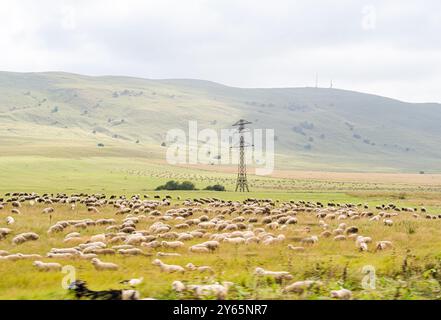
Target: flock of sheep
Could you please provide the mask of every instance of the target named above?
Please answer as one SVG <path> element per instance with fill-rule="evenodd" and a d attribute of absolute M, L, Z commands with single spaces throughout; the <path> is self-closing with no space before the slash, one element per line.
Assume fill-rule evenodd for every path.
<path fill-rule="evenodd" d="M 372 223 L 380 223 L 387 227 L 393 226 L 395 217 L 403 213 L 410 214 L 415 218 L 425 217 L 432 220 L 435 216 L 427 215 L 425 208 L 400 208 L 392 204 L 379 206 L 372 210 L 366 205 L 311 202 L 301 201 L 274 201 L 270 199 L 248 199 L 244 201 L 228 201 L 212 198 L 189 199 L 172 201 L 170 195 L 163 198 L 135 195 L 131 197 L 79 194 L 68 195 L 64 194 L 11 193 L 0 199 L 0 214 L 7 215 L 0 224 L 0 245 L 6 242 L 15 253 L 0 249 L 0 264 L 6 261 L 29 260 L 35 268 L 43 272 L 60 272 L 63 260 L 73 264 L 78 260 L 90 261 L 96 272 L 116 271 L 120 268 L 118 264 L 106 261 L 106 257 L 113 255 L 150 257 L 149 267 L 156 268 L 163 273 L 171 273 L 177 275 L 169 287 L 180 297 L 228 299 L 229 289 L 237 285 L 231 281 L 216 282 L 216 269 L 208 265 L 194 265 L 190 259 L 196 255 L 210 255 L 228 247 L 247 246 L 251 244 L 261 246 L 283 245 L 287 251 L 295 253 L 312 250 L 317 243 L 327 241 L 352 241 L 354 249 L 359 252 L 388 250 L 395 245 L 389 239 L 373 239 L 357 226 L 357 221 L 363 219 Z M 30 230 L 18 234 L 15 229 L 27 215 L 27 208 L 38 208 L 42 216 L 50 217 L 52 222 L 45 236 L 51 238 L 63 236 L 59 246 L 48 251 L 29 254 L 17 253 L 20 247 L 27 242 L 40 241 L 42 236 Z M 271 278 L 281 285 L 281 293 L 300 294 L 324 284 L 320 280 L 298 279 L 288 271 L 274 271 L 255 265 L 253 276 Z M 193 272 L 204 274 L 207 280 L 200 283 L 189 283 L 180 279 L 180 275 Z M 328 292 L 330 297 L 336 299 L 352 299 L 352 292 L 344 288 Z M 184 265 L 167 264 L 167 257 L 188 256 L 188 263 Z M 305 216 L 314 218 L 315 224 L 321 231 L 314 234 L 310 225 L 300 227 Z M 124 283 L 134 288 L 149 279 L 139 278 L 129 279 Z M 288 238 L 286 233 L 294 228 L 302 235 L 299 239 Z M 60 211 L 68 211 L 73 219 L 56 220 Z M 77 211 L 87 211 L 90 219 L 74 219 Z M 99 233 L 92 234 L 87 233 L 90 227 L 101 228 Z M 139 293 L 129 297 L 139 299 Z"/>

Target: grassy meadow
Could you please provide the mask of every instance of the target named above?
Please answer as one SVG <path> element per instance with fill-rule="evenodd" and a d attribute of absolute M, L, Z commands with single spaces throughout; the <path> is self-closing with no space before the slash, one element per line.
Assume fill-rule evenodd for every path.
<path fill-rule="evenodd" d="M 404 211 L 393 218 L 394 224 L 390 227 L 364 217 L 358 220 L 326 221 L 332 231 L 342 222 L 359 227 L 361 235 L 373 237 L 368 253 L 358 251 L 353 240 L 337 242 L 331 238 L 323 239 L 303 252 L 295 252 L 287 249 L 287 244 L 298 245 L 299 239 L 308 235 L 318 235 L 323 231 L 315 215 L 304 211 L 297 212 L 298 224 L 288 226 L 282 230 L 268 231 L 286 236 L 285 242 L 264 246 L 260 244 L 237 245 L 222 243 L 218 251 L 208 254 L 188 253 L 189 246 L 209 239 L 195 239 L 185 242 L 185 247 L 176 250 L 161 248 L 155 250 L 142 248 L 146 256 L 125 257 L 118 254 L 99 257 L 104 261 L 119 264 L 119 271 L 97 272 L 88 260 L 70 259 L 49 259 L 44 256 L 52 248 L 71 247 L 63 242 L 64 235 L 75 230 L 70 227 L 61 233 L 47 234 L 48 227 L 60 220 L 114 218 L 119 225 L 126 216 L 115 215 L 116 209 L 111 206 L 103 206 L 98 214 L 89 212 L 84 204 L 80 204 L 73 210 L 63 204 L 52 204 L 55 211 L 50 217 L 40 212 L 49 205 L 23 203 L 20 215 L 13 215 L 17 223 L 11 226 L 6 226 L 4 220 L 11 215 L 12 206 L 8 205 L 0 212 L 0 227 L 9 227 L 13 230 L 12 235 L 0 241 L 0 249 L 13 253 L 36 253 L 42 255 L 41 261 L 54 261 L 75 267 L 77 278 L 87 281 L 91 289 L 125 288 L 119 282 L 125 279 L 144 277 L 144 282 L 137 288 L 143 298 L 168 299 L 195 298 L 191 296 L 178 294 L 171 289 L 171 283 L 177 279 L 189 284 L 230 281 L 235 284 L 230 290 L 228 299 L 329 299 L 329 291 L 342 287 L 352 290 L 354 299 L 437 299 L 441 297 L 441 220 L 427 220 L 419 208 L 425 207 L 430 215 L 441 213 L 441 189 L 440 177 L 436 175 L 410 175 L 404 179 L 378 175 L 374 180 L 369 176 L 330 174 L 308 178 L 307 173 L 285 172 L 278 171 L 273 177 L 249 176 L 251 193 L 233 193 L 235 177 L 230 168 L 176 167 L 165 165 L 159 158 L 147 160 L 141 157 L 126 158 L 109 154 L 84 157 L 68 157 L 62 153 L 47 156 L 19 154 L 0 157 L 0 199 L 8 192 L 68 193 L 99 193 L 131 196 L 135 194 L 146 195 L 151 199 L 156 195 L 171 195 L 171 206 L 158 208 L 163 215 L 169 209 L 182 207 L 185 198 L 213 198 L 242 201 L 249 197 L 276 201 L 276 208 L 284 202 L 295 201 L 346 203 L 361 204 L 356 210 L 380 213 L 374 206 L 393 203 L 399 207 L 410 207 L 418 209 L 419 219 Z M 67 275 L 60 272 L 42 272 L 37 270 L 30 260 L 0 261 L 0 299 L 73 299 L 72 295 L 61 287 L 61 280 Z M 156 257 L 157 251 L 181 253 L 180 257 L 162 257 L 162 262 L 184 266 L 188 263 L 211 266 L 215 272 L 212 277 L 193 271 L 183 275 L 163 273 L 151 263 Z M 197 191 L 155 191 L 155 187 L 169 180 L 192 181 L 199 190 L 216 183 L 226 185 L 227 192 Z M 322 280 L 324 286 L 299 294 L 282 292 L 282 288 L 291 282 L 306 279 Z M 292 281 L 280 283 L 269 277 L 258 278 L 252 274 L 257 267 L 278 271 L 288 271 L 293 277 Z M 362 288 L 363 266 L 374 265 L 376 273 L 376 289 Z M 38 241 L 17 245 L 11 243 L 12 236 L 30 231 L 41 235 Z M 106 232 L 104 226 L 93 226 L 79 232 L 85 242 L 90 236 Z M 376 252 L 374 243 L 381 240 L 393 241 L 393 249 Z M 156 220 L 144 214 L 145 218 L 136 227 L 145 231 Z M 259 221 L 251 227 L 266 227 Z M 171 220 L 166 222 L 173 226 L 180 222 Z M 196 218 L 204 213 L 200 211 L 191 218 Z M 210 217 L 217 215 L 214 209 L 210 213 Z M 198 226 L 193 226 L 186 231 L 196 230 Z M 305 233 L 305 227 L 310 227 L 310 233 Z"/>

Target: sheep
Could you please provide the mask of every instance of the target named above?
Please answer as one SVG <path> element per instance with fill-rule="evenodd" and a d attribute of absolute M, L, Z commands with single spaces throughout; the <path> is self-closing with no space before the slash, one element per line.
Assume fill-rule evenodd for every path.
<path fill-rule="evenodd" d="M 23 233 L 16 236 L 12 239 L 13 244 L 18 245 L 22 244 L 28 241 L 35 241 L 39 239 L 39 237 L 36 233 L 30 232 L 25 232 L 27 233 Z"/>
<path fill-rule="evenodd" d="M 318 242 L 318 237 L 316 236 L 310 236 L 312 237 L 303 238 L 301 241 L 303 244 L 312 245 Z"/>
<path fill-rule="evenodd" d="M 204 297 L 205 296 L 214 296 L 219 300 L 223 300 L 227 298 L 228 293 L 229 289 L 233 284 L 232 282 L 224 282 L 221 284 L 217 283 L 209 285 L 188 285 L 187 284 L 186 289 L 190 291 L 193 291 L 195 295 L 199 299 Z"/>
<path fill-rule="evenodd" d="M 0 240 L 4 239 L 4 238 L 12 232 L 12 230 L 8 228 L 0 228 Z"/>
<path fill-rule="evenodd" d="M 89 240 L 91 242 L 101 242 L 105 243 L 106 242 L 106 238 L 105 234 L 99 234 L 97 235 L 91 236 Z"/>
<path fill-rule="evenodd" d="M 0 256 L 0 260 L 4 260 L 13 261 L 29 259 L 37 259 L 42 258 L 41 255 L 35 254 L 29 254 L 15 253 L 17 254 L 12 254 L 4 256 Z"/>
<path fill-rule="evenodd" d="M 61 271 L 62 267 L 59 263 L 52 263 L 54 262 L 49 263 L 45 263 L 41 261 L 34 261 L 33 264 L 36 267 L 41 271 Z"/>
<path fill-rule="evenodd" d="M 210 250 L 205 246 L 199 245 L 194 245 L 189 248 L 189 251 L 195 253 L 209 253 Z"/>
<path fill-rule="evenodd" d="M 157 256 L 164 257 L 177 257 L 182 255 L 178 253 L 169 253 L 161 252 L 157 252 Z"/>
<path fill-rule="evenodd" d="M 207 266 L 195 266 L 194 264 L 190 263 L 189 262 L 186 266 L 187 269 L 191 271 L 198 271 L 203 273 L 205 272 L 214 273 L 213 269 L 211 267 Z"/>
<path fill-rule="evenodd" d="M 332 298 L 334 298 L 344 300 L 350 300 L 352 297 L 352 293 L 350 290 L 342 288 L 343 289 L 338 290 L 334 290 L 330 292 L 331 299 Z"/>
<path fill-rule="evenodd" d="M 383 222 L 385 226 L 391 226 L 393 225 L 393 221 L 390 219 L 384 219 Z"/>
<path fill-rule="evenodd" d="M 376 251 L 378 250 L 382 251 L 381 250 L 389 249 L 387 248 L 392 248 L 392 246 L 393 246 L 391 241 L 378 241 L 376 244 Z"/>
<path fill-rule="evenodd" d="M 185 270 L 182 266 L 176 265 L 169 265 L 164 263 L 159 259 L 155 259 L 152 263 L 153 265 L 158 266 L 159 266 L 162 272 L 166 272 L 170 273 L 179 272 L 184 273 L 185 271 Z"/>
<path fill-rule="evenodd" d="M 162 247 L 167 248 L 177 249 L 184 246 L 184 243 L 180 241 L 172 241 L 170 242 L 166 241 L 162 241 L 161 244 Z"/>
<path fill-rule="evenodd" d="M 131 287 L 133 288 L 140 285 L 142 282 L 143 284 L 144 278 L 142 277 L 140 278 L 136 278 L 128 280 L 124 280 L 119 283 L 123 284 L 127 284 Z"/>
<path fill-rule="evenodd" d="M 246 240 L 243 238 L 238 237 L 236 238 L 227 238 L 223 239 L 223 242 L 227 242 L 231 244 L 239 245 L 240 244 L 244 244 Z"/>
<path fill-rule="evenodd" d="M 128 249 L 119 249 L 117 252 L 120 254 L 128 256 L 127 255 L 133 256 L 138 255 L 142 255 L 143 253 L 143 251 L 137 248 L 130 248 Z"/>
<path fill-rule="evenodd" d="M 144 247 L 156 249 L 155 248 L 161 247 L 161 243 L 160 242 L 155 240 L 156 241 L 146 242 L 141 243 L 141 246 Z"/>
<path fill-rule="evenodd" d="M 180 293 L 186 290 L 186 286 L 180 281 L 174 281 L 172 284 L 172 289 L 176 292 Z"/>
<path fill-rule="evenodd" d="M 207 248 L 211 251 L 214 251 L 219 248 L 219 242 L 214 240 L 210 240 L 212 241 L 207 241 L 198 245 L 203 246 Z"/>
<path fill-rule="evenodd" d="M 5 221 L 7 225 L 11 225 L 15 223 L 15 219 L 13 217 L 9 216 L 7 217 L 6 217 Z"/>
<path fill-rule="evenodd" d="M 195 237 L 194 236 L 188 233 L 183 233 L 179 234 L 179 235 L 177 239 L 179 241 L 186 241 L 191 240 Z"/>
<path fill-rule="evenodd" d="M 108 270 L 112 271 L 117 270 L 119 269 L 118 265 L 117 265 L 113 263 L 103 262 L 101 261 L 97 258 L 93 258 L 91 261 L 91 262 L 97 271 L 101 271 Z"/>
<path fill-rule="evenodd" d="M 300 252 L 304 252 L 305 250 L 305 248 L 303 247 L 297 246 L 297 247 L 290 244 L 288 244 L 288 249 L 292 250 L 293 251 Z"/>
<path fill-rule="evenodd" d="M 273 277 L 277 280 L 279 281 L 286 280 L 292 280 L 293 277 L 291 276 L 289 272 L 285 271 L 269 271 L 262 269 L 264 268 L 257 267 L 255 270 L 254 274 L 257 276 L 269 276 Z"/>
<path fill-rule="evenodd" d="M 319 281 L 310 280 L 306 280 L 304 281 L 299 281 L 295 282 L 292 284 L 285 287 L 282 291 L 284 293 L 296 293 L 300 294 L 304 292 L 304 291 L 313 287 L 314 286 L 321 286 L 323 282 Z"/>
<path fill-rule="evenodd" d="M 46 208 L 42 210 L 42 214 L 47 214 L 52 213 L 54 212 L 54 208 L 50 207 L 49 207 L 47 208 Z"/>
<path fill-rule="evenodd" d="M 64 259 L 71 259 L 75 257 L 75 255 L 70 253 L 54 253 L 49 252 L 46 256 L 47 258 Z"/>
<path fill-rule="evenodd" d="M 59 254 L 67 253 L 76 255 L 79 254 L 80 251 L 78 249 L 74 248 L 60 248 L 62 249 L 57 248 L 53 248 L 49 251 L 52 253 Z"/>
<path fill-rule="evenodd" d="M 334 237 L 334 241 L 342 241 L 346 240 L 346 236 L 344 235 L 338 235 Z"/>

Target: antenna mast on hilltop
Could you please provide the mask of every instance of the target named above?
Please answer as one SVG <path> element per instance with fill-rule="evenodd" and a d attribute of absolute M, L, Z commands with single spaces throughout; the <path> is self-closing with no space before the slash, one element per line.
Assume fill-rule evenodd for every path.
<path fill-rule="evenodd" d="M 249 189 L 247 179 L 247 173 L 245 157 L 245 148 L 250 146 L 246 146 L 245 143 L 244 133 L 246 130 L 246 125 L 251 124 L 251 122 L 242 119 L 232 125 L 238 127 L 238 132 L 240 136 L 239 139 L 239 158 L 237 178 L 236 187 L 236 193 L 239 189 L 239 192 L 249 192 Z"/>

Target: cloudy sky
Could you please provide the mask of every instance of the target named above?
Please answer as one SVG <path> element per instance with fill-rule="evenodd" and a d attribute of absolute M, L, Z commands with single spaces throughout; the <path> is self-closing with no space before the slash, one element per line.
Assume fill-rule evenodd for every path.
<path fill-rule="evenodd" d="M 190 78 L 205 79 L 239 87 L 295 87 L 314 86 L 317 73 L 319 86 L 328 88 L 332 79 L 334 87 L 378 94 L 413 102 L 441 102 L 441 0 L 375 0 L 369 1 L 347 0 L 184 0 L 72 0 L 0 0 L 0 71 L 65 71 L 93 75 L 126 75 L 150 78 Z"/>

